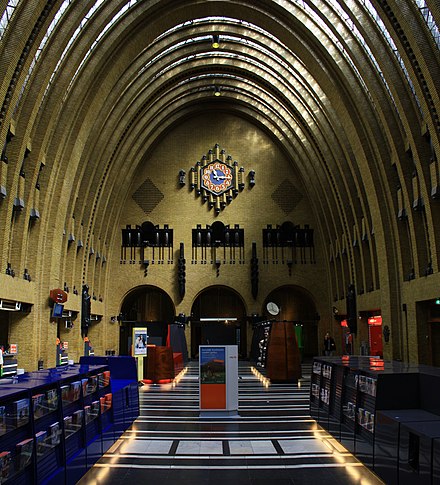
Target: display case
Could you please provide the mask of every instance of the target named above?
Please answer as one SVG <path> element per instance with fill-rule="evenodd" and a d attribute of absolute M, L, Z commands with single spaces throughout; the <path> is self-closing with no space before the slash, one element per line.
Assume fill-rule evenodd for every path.
<path fill-rule="evenodd" d="M 0 377 L 9 377 L 13 376 L 17 374 L 17 369 L 18 367 L 16 355 L 9 354 L 3 353 L 3 364 L 1 370 L 1 375 Z"/>
<path fill-rule="evenodd" d="M 5 386 L 1 386 L 0 391 L 0 453 L 1 483 L 9 482 L 18 485 L 31 483 L 34 476 L 34 455 L 35 447 L 33 429 L 32 423 L 30 415 L 31 409 L 31 403 L 29 393 L 21 389 L 16 389 Z"/>
<path fill-rule="evenodd" d="M 345 377 L 345 368 L 323 358 L 321 361 L 319 358 L 314 360 L 312 368 L 310 404 L 311 414 L 319 423 L 323 427 L 339 439 L 341 431 L 342 390 Z"/>
<path fill-rule="evenodd" d="M 325 428 L 337 439 L 341 440 L 341 430 L 342 412 L 343 406 L 342 402 L 343 396 L 343 385 L 346 371 L 344 366 L 332 365 L 332 377 L 330 385 L 330 397 L 329 408 L 328 427 Z"/>
<path fill-rule="evenodd" d="M 84 364 L 107 365 L 111 375 L 111 397 L 112 401 L 111 414 L 105 416 L 102 422 L 105 423 L 105 419 L 111 416 L 113 421 L 112 426 L 102 427 L 102 446 L 104 453 L 111 445 L 132 423 L 139 416 L 139 393 L 136 363 L 134 357 L 124 356 L 90 356 L 81 358 L 80 363 Z M 108 393 L 104 388 L 104 395 Z"/>
<path fill-rule="evenodd" d="M 376 393 L 378 381 L 377 376 L 366 375 L 361 372 L 356 375 L 358 391 L 357 395 L 356 424 L 356 433 L 355 452 L 357 457 L 365 464 L 371 468 L 374 466 L 373 454 L 374 448 L 374 432 L 376 409 Z"/>
<path fill-rule="evenodd" d="M 322 365 L 321 360 L 315 359 L 312 366 L 311 381 L 310 404 L 310 414 L 315 420 L 319 421 L 319 411 L 320 407 L 319 403 L 320 399 L 321 379 L 321 369 Z"/>
<path fill-rule="evenodd" d="M 374 469 L 375 418 L 378 410 L 420 408 L 419 379 L 419 367 L 392 362 L 385 362 L 381 359 L 364 356 L 324 357 L 315 358 L 312 368 L 310 399 L 310 413 L 322 427 L 326 429 L 348 450 L 354 454 L 369 468 Z"/>
<path fill-rule="evenodd" d="M 350 452 L 354 453 L 355 449 L 355 441 L 356 423 L 358 419 L 358 389 L 357 385 L 358 383 L 357 374 L 355 370 L 350 369 L 344 374 L 343 383 L 342 401 L 341 399 L 342 409 L 340 435 L 340 441 Z"/>
<path fill-rule="evenodd" d="M 399 485 L 422 485 L 434 483 L 433 480 L 434 447 L 434 441 L 440 438 L 440 419 L 436 419 L 435 421 L 413 422 L 402 423 L 399 441 L 399 477 L 398 481 Z"/>
<path fill-rule="evenodd" d="M 328 429 L 329 410 L 330 402 L 331 387 L 333 366 L 328 363 L 322 363 L 321 366 L 320 387 L 319 390 L 319 404 L 318 421 L 324 428 Z"/>
<path fill-rule="evenodd" d="M 0 386 L 0 483 L 28 484 L 75 484 L 120 435 L 121 431 L 115 429 L 115 417 L 122 412 L 127 428 L 136 417 L 139 408 L 137 399 L 136 411 L 125 412 L 128 399 L 119 401 L 115 404 L 123 409 L 115 409 L 111 373 L 108 365 L 75 365 L 22 374 Z M 136 402 L 132 395 L 137 387 L 137 378 L 130 373 L 124 381 L 123 389 L 129 393 L 131 402 Z M 120 386 L 117 379 L 115 387 L 120 392 Z M 124 373 L 124 369 L 119 369 L 119 375 Z"/>
<path fill-rule="evenodd" d="M 121 430 L 125 430 L 139 414 L 139 396 L 136 363 L 134 357 L 124 356 L 91 356 L 89 357 L 81 357 L 80 362 L 82 364 L 106 365 L 110 371 L 111 379 L 111 388 L 113 403 L 117 400 L 119 404 L 112 406 L 115 423 L 121 423 Z M 107 394 L 105 386 L 101 389 L 101 393 Z"/>
<path fill-rule="evenodd" d="M 56 381 L 32 379 L 26 383 L 31 394 L 31 411 L 33 418 L 35 442 L 37 483 L 41 483 L 59 468 L 63 466 L 64 460 L 64 455 L 61 437 L 62 431 L 62 415 L 59 403 L 59 390 Z"/>
<path fill-rule="evenodd" d="M 435 484 L 440 483 L 440 438 L 435 438 L 433 444 L 433 449 L 432 478 L 432 482 Z"/>
<path fill-rule="evenodd" d="M 399 409 L 401 410 L 378 411 L 375 424 L 374 455 L 374 467 L 375 471 L 386 483 L 391 485 L 398 483 L 399 467 L 399 451 L 401 431 L 401 425 L 408 423 L 418 425 L 418 423 L 432 421 L 440 417 L 421 409 Z"/>

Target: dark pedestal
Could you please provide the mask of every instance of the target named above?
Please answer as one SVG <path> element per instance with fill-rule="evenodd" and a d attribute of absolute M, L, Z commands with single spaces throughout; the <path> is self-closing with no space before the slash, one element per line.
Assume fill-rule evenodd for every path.
<path fill-rule="evenodd" d="M 156 346 L 148 347 L 148 352 L 147 357 L 144 358 L 144 379 L 156 383 L 167 380 L 171 380 L 175 378 L 174 369 L 174 365 L 173 352 L 171 347 Z"/>
<path fill-rule="evenodd" d="M 402 423 L 401 428 L 399 444 L 399 485 L 423 485 L 432 483 L 433 463 L 433 452 L 434 440 L 440 438 L 440 417 L 436 416 L 436 421 L 430 421 L 414 423 Z"/>
<path fill-rule="evenodd" d="M 173 350 L 173 352 L 181 354 L 183 360 L 183 364 L 186 364 L 188 361 L 188 352 L 186 338 L 185 333 L 185 329 L 179 325 L 175 324 L 171 324 L 169 327 L 169 345 Z"/>
<path fill-rule="evenodd" d="M 435 438 L 433 444 L 433 484 L 435 484 L 440 483 L 440 438 Z"/>
<path fill-rule="evenodd" d="M 301 375 L 300 355 L 296 339 L 294 324 L 290 322 L 274 322 L 272 326 L 268 345 L 267 366 L 267 376 L 273 382 L 297 382 Z"/>
<path fill-rule="evenodd" d="M 402 424 L 409 423 L 417 424 L 418 423 L 435 420 L 439 417 L 421 409 L 407 409 L 403 410 L 377 411 L 376 422 L 374 452 L 374 471 L 378 475 L 388 484 L 392 485 L 398 483 L 399 466 L 399 439 Z"/>

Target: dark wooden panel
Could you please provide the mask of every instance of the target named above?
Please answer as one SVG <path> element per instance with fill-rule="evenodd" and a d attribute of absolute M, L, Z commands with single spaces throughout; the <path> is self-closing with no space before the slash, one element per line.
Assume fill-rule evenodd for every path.
<path fill-rule="evenodd" d="M 274 382 L 296 382 L 301 376 L 300 355 L 296 339 L 294 324 L 290 322 L 274 322 L 272 326 L 268 347 L 267 366 L 267 374 L 269 379 Z"/>
<path fill-rule="evenodd" d="M 156 382 L 162 380 L 174 378 L 174 366 L 173 353 L 171 347 L 155 346 L 157 347 L 148 347 L 148 354 L 144 361 L 144 378 Z"/>

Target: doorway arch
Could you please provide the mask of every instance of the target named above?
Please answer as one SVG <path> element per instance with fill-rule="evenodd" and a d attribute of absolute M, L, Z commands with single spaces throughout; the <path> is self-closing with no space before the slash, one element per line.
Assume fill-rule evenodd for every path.
<path fill-rule="evenodd" d="M 300 346 L 302 356 L 308 358 L 318 355 L 320 351 L 318 335 L 318 325 L 320 318 L 316 308 L 315 302 L 311 294 L 305 289 L 299 286 L 293 285 L 286 285 L 275 289 L 268 295 L 264 302 L 263 309 L 263 314 L 270 320 L 294 322 L 297 326 L 297 336 Z M 276 303 L 280 310 L 277 316 L 270 315 L 266 307 L 268 302 L 272 302 Z"/>
<path fill-rule="evenodd" d="M 169 295 L 163 290 L 155 286 L 149 285 L 145 285 L 131 290 L 126 296 L 121 306 L 120 323 L 119 355 L 129 355 L 133 330 L 137 326 L 148 327 L 149 343 L 160 345 L 165 345 L 168 329 L 168 324 L 173 323 L 175 315 L 175 307 L 173 302 Z"/>
<path fill-rule="evenodd" d="M 238 349 L 239 357 L 247 357 L 247 338 L 246 327 L 247 321 L 245 304 L 241 296 L 234 290 L 226 286 L 216 285 L 205 289 L 201 291 L 194 301 L 191 312 L 191 358 L 198 358 L 199 345 L 238 345 Z"/>

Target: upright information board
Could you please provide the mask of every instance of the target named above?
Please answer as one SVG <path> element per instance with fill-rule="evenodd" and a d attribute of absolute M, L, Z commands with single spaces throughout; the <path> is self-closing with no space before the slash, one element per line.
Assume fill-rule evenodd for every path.
<path fill-rule="evenodd" d="M 138 381 L 142 381 L 144 377 L 144 371 L 143 366 L 144 358 L 147 354 L 147 343 L 148 337 L 147 332 L 147 328 L 141 327 L 143 328 L 135 327 L 133 330 L 132 345 L 133 351 L 133 355 L 136 359 L 137 363 L 138 377 Z"/>
<path fill-rule="evenodd" d="M 200 416 L 219 415 L 223 415 L 227 416 L 236 415 L 238 411 L 238 349 L 237 345 L 204 345 L 199 347 L 199 396 Z"/>

